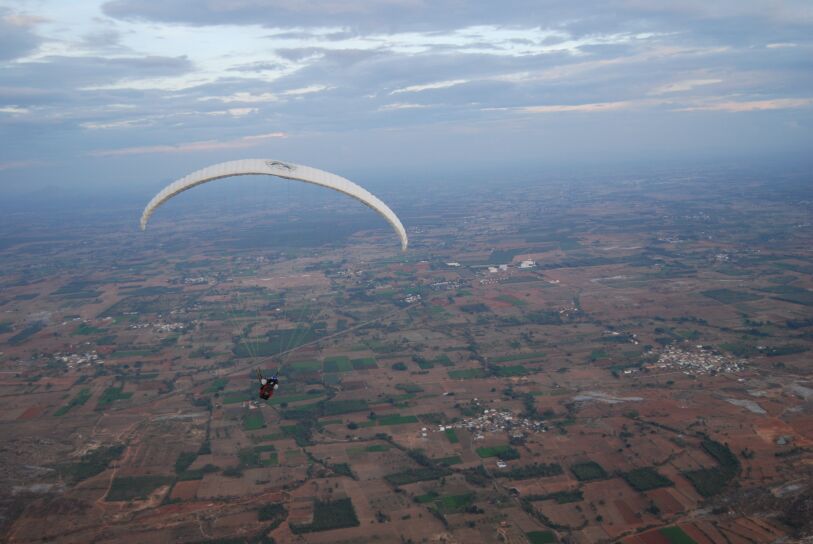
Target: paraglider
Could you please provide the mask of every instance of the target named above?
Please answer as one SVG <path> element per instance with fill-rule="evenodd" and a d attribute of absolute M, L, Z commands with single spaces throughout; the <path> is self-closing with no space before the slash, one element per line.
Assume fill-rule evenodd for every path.
<path fill-rule="evenodd" d="M 257 375 L 260 383 L 259 396 L 264 400 L 268 400 L 273 395 L 275 391 L 279 386 L 279 381 L 276 375 L 273 376 L 269 379 L 264 378 L 261 371 L 257 368 Z"/>
<path fill-rule="evenodd" d="M 145 230 L 149 219 L 160 206 L 180 193 L 205 183 L 219 179 L 247 175 L 267 175 L 285 179 L 299 181 L 331 189 L 354 198 L 372 209 L 384 218 L 394 230 L 399 239 L 402 251 L 406 251 L 408 244 L 407 234 L 400 220 L 392 210 L 383 202 L 364 188 L 340 176 L 314 168 L 270 159 L 245 159 L 216 164 L 191 173 L 171 183 L 152 198 L 143 211 L 140 222 L 141 230 Z M 270 399 L 279 387 L 279 380 L 277 376 L 282 367 L 279 367 L 274 375 L 266 379 L 258 368 L 256 377 L 260 383 L 259 397 L 264 400 Z"/>
<path fill-rule="evenodd" d="M 246 159 L 226 162 L 207 167 L 192 173 L 172 183 L 159 192 L 146 206 L 141 217 L 140 225 L 142 230 L 146 229 L 147 222 L 156 209 L 170 199 L 182 192 L 204 183 L 223 178 L 245 175 L 268 175 L 313 184 L 331 189 L 355 198 L 378 213 L 392 226 L 399 238 L 402 251 L 407 250 L 408 240 L 406 232 L 400 220 L 390 208 L 370 192 L 356 184 L 340 176 L 314 168 L 275 160 L 257 159 Z"/>

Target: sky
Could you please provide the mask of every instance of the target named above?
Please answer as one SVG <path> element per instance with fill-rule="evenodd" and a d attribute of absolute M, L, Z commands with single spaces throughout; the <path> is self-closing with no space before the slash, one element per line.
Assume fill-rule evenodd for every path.
<path fill-rule="evenodd" d="M 123 189 L 163 182 L 218 161 L 258 156 L 298 162 L 364 178 L 476 171 L 508 172 L 514 167 L 576 166 L 594 162 L 802 157 L 813 152 L 813 3 L 808 0 L 595 0 L 199 0 L 0 0 L 0 194 L 43 187 Z"/>

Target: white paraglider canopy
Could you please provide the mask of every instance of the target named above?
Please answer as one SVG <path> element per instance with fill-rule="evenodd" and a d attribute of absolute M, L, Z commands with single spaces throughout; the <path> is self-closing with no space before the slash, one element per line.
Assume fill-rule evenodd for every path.
<path fill-rule="evenodd" d="M 158 193 L 146 206 L 141 217 L 141 230 L 145 229 L 149 219 L 158 207 L 178 194 L 198 185 L 219 179 L 243 175 L 267 175 L 314 184 L 331 189 L 355 198 L 381 215 L 392 227 L 400 239 L 402 252 L 407 249 L 408 241 L 406 232 L 400 220 L 390 208 L 370 192 L 356 184 L 340 176 L 314 168 L 270 159 L 244 159 L 216 164 L 191 173 L 170 184 Z"/>

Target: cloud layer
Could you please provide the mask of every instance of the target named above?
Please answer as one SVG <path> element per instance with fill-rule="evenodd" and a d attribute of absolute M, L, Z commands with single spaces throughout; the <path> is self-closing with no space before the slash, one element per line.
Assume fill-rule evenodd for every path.
<path fill-rule="evenodd" d="M 0 8 L 0 132 L 6 144 L 0 151 L 0 182 L 42 177 L 43 165 L 61 164 L 65 180 L 86 180 L 92 172 L 131 178 L 153 175 L 218 159 L 235 158 L 236 149 L 341 167 L 364 161 L 383 169 L 406 161 L 405 156 L 437 158 L 441 149 L 450 157 L 484 157 L 497 140 L 503 149 L 489 160 L 530 162 L 583 156 L 645 158 L 654 152 L 686 158 L 713 150 L 725 155 L 809 151 L 813 135 L 813 6 L 804 0 L 769 3 L 747 0 L 645 2 L 637 0 L 583 2 L 512 0 L 506 2 L 442 0 L 240 0 L 100 0 L 77 3 L 46 0 Z"/>

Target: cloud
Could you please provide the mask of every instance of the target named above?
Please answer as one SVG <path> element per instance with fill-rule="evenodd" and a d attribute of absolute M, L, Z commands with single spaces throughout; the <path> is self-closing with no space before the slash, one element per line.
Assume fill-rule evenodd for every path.
<path fill-rule="evenodd" d="M 140 0 L 111 0 L 101 7 L 107 16 L 124 20 L 143 20 L 200 25 L 236 24 L 245 25 L 262 25 L 270 28 L 287 27 L 302 27 L 327 26 L 358 29 L 384 28 L 390 31 L 401 29 L 439 30 L 489 22 L 498 25 L 537 24 L 549 25 L 551 21 L 563 22 L 588 34 L 600 27 L 636 27 L 643 21 L 672 21 L 685 29 L 699 28 L 706 32 L 723 26 L 726 30 L 746 26 L 789 24 L 809 23 L 813 18 L 813 9 L 808 0 L 784 0 L 780 2 L 767 2 L 756 0 L 667 0 L 659 2 L 644 0 L 607 0 L 589 3 L 564 0 L 506 0 L 500 3 L 489 0 L 310 0 L 205 0 L 163 0 L 159 2 Z"/>
<path fill-rule="evenodd" d="M 285 65 L 278 62 L 259 61 L 227 67 L 227 71 L 242 72 L 256 72 L 275 71 L 279 71 L 285 67 Z"/>
<path fill-rule="evenodd" d="M 251 92 L 241 91 L 227 96 L 206 96 L 198 98 L 199 101 L 218 101 L 224 103 L 262 103 L 275 102 L 280 100 L 280 96 L 278 94 L 269 92 L 258 94 L 252 94 Z"/>
<path fill-rule="evenodd" d="M 16 106 L 4 106 L 0 108 L 0 113 L 15 115 L 30 113 L 30 109 Z"/>
<path fill-rule="evenodd" d="M 237 139 L 221 141 L 213 140 L 190 142 L 172 145 L 138 146 L 114 149 L 96 150 L 89 152 L 90 156 L 102 157 L 150 154 L 187 153 L 228 149 L 251 148 L 269 139 L 286 138 L 287 134 L 283 132 L 274 132 L 262 134 L 246 136 Z"/>
<path fill-rule="evenodd" d="M 37 48 L 43 40 L 32 31 L 32 27 L 43 19 L 21 14 L 13 13 L 6 9 L 0 7 L 0 61 L 5 61 L 22 57 Z"/>
<path fill-rule="evenodd" d="M 193 71 L 194 67 L 188 57 L 136 56 L 116 57 L 49 55 L 37 59 L 36 62 L 19 62 L 8 65 L 4 71 L 0 72 L 0 84 L 7 86 L 22 85 L 46 89 L 53 88 L 56 81 L 60 89 L 83 88 L 91 89 L 119 81 L 172 76 Z"/>
<path fill-rule="evenodd" d="M 255 104 L 277 102 L 281 101 L 286 97 L 298 97 L 304 95 L 322 92 L 331 88 L 320 84 L 313 84 L 307 86 L 285 90 L 278 93 L 269 92 L 254 94 L 249 91 L 241 91 L 225 96 L 206 96 L 198 98 L 199 101 L 218 101 L 224 103 L 236 103 Z"/>
<path fill-rule="evenodd" d="M 91 121 L 85 122 L 81 122 L 80 126 L 85 129 L 92 130 L 101 130 L 129 128 L 148 126 L 156 122 L 151 118 L 137 118 L 135 119 L 125 119 L 106 122 L 97 122 Z"/>
<path fill-rule="evenodd" d="M 813 104 L 813 99 L 809 98 L 784 98 L 780 99 L 753 100 L 739 101 L 723 101 L 704 103 L 678 108 L 677 111 L 710 111 L 741 112 L 762 111 L 803 108 Z"/>
<path fill-rule="evenodd" d="M 244 0 L 233 2 L 215 0 L 202 2 L 197 0 L 163 0 L 159 2 L 146 2 L 142 0 L 113 0 L 105 3 L 102 9 L 107 16 L 125 20 L 145 20 L 203 25 L 218 24 L 259 24 L 270 27 L 327 26 L 378 27 L 387 26 L 437 26 L 455 16 L 461 23 L 472 20 L 500 17 L 501 12 L 523 7 L 532 7 L 537 0 L 516 0 L 498 10 L 485 1 L 458 2 L 451 0 L 328 0 Z"/>
<path fill-rule="evenodd" d="M 813 85 L 813 24 L 805 16 L 804 2 L 784 0 L 774 16 L 757 0 L 683 1 L 608 0 L 577 3 L 566 0 L 334 0 L 128 0 L 77 2 L 68 10 L 61 0 L 22 1 L 26 11 L 0 9 L 0 161 L 12 162 L 33 155 L 70 163 L 78 178 L 84 174 L 78 160 L 90 153 L 129 155 L 136 164 L 149 152 L 170 161 L 173 154 L 245 146 L 258 141 L 234 135 L 266 133 L 269 127 L 293 134 L 309 133 L 363 149 L 377 147 L 379 134 L 436 133 L 436 142 L 452 142 L 457 136 L 492 133 L 505 144 L 508 161 L 538 127 L 578 127 L 594 135 L 618 132 L 612 123 L 635 116 L 635 127 L 611 144 L 649 143 L 660 138 L 676 138 L 689 128 L 709 139 L 721 118 L 714 111 L 775 111 L 778 128 L 789 116 L 781 112 L 793 107 L 800 128 L 786 131 L 787 146 L 809 136 L 813 111 L 804 101 Z M 730 149 L 768 137 L 767 132 L 747 131 L 750 115 L 728 116 L 716 139 L 730 131 Z M 300 138 L 283 143 L 294 155 L 314 153 Z M 417 136 L 405 149 L 424 147 L 427 138 Z M 783 137 L 772 133 L 777 148 Z"/>
<path fill-rule="evenodd" d="M 684 92 L 689 91 L 697 87 L 721 83 L 723 79 L 708 78 L 710 79 L 694 79 L 684 80 L 662 85 L 652 90 L 650 94 L 657 95 Z"/>
<path fill-rule="evenodd" d="M 14 169 L 21 169 L 28 168 L 34 166 L 38 166 L 44 164 L 42 161 L 30 160 L 23 161 L 18 161 L 0 162 L 0 171 Z"/>
<path fill-rule="evenodd" d="M 529 106 L 516 109 L 521 112 L 538 114 L 572 112 L 601 112 L 621 110 L 648 104 L 650 102 L 641 100 L 635 101 L 623 101 L 566 105 L 561 104 L 553 105 Z"/>
<path fill-rule="evenodd" d="M 429 106 L 424 104 L 408 103 L 390 103 L 382 106 L 378 108 L 378 111 L 389 111 L 404 110 L 419 109 L 428 108 Z"/>
<path fill-rule="evenodd" d="M 325 91 L 331 89 L 328 86 L 319 84 L 314 84 L 306 86 L 287 90 L 282 92 L 283 95 L 288 96 L 299 96 L 303 95 L 316 93 Z"/>
<path fill-rule="evenodd" d="M 256 108 L 231 108 L 225 111 L 229 114 L 235 117 L 243 117 L 253 113 L 257 113 L 258 109 Z"/>
<path fill-rule="evenodd" d="M 421 84 L 413 85 L 391 91 L 390 94 L 393 95 L 403 93 L 407 93 L 420 92 L 428 90 L 444 89 L 467 83 L 470 80 L 462 79 L 458 79 L 454 80 L 448 80 L 425 84 Z"/>

